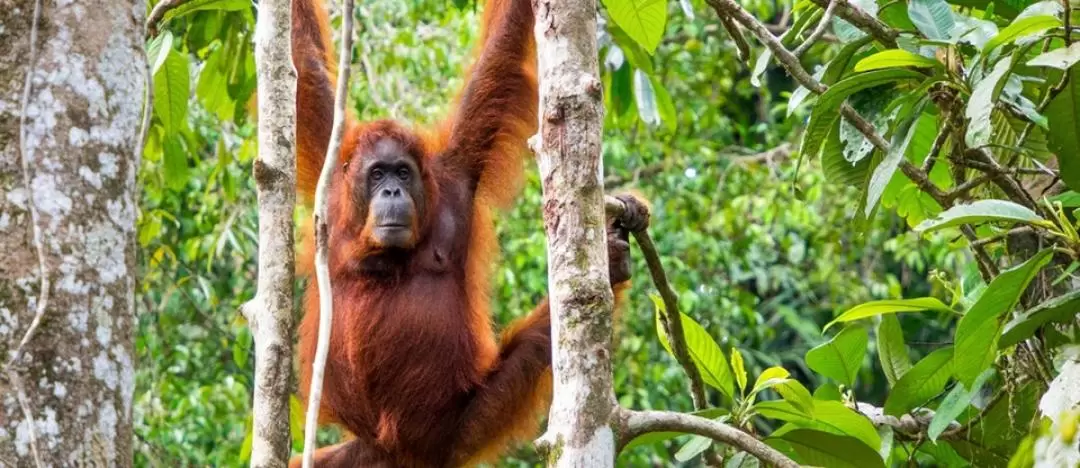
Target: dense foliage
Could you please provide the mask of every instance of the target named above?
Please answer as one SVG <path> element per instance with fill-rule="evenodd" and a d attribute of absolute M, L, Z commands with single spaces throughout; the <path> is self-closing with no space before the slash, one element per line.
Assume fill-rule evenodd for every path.
<path fill-rule="evenodd" d="M 609 190 L 634 189 L 654 203 L 652 231 L 685 315 L 688 343 L 709 387 L 710 415 L 753 432 L 802 463 L 830 466 L 883 466 L 912 462 L 940 466 L 1031 466 L 1035 457 L 1076 451 L 1075 416 L 1038 413 L 1039 397 L 1048 393 L 1051 408 L 1064 409 L 1077 398 L 1054 377 L 1069 373 L 1080 296 L 1071 291 L 1079 243 L 1073 209 L 1080 205 L 1080 151 L 1077 105 L 1080 89 L 1068 72 L 1080 58 L 1069 34 L 1072 10 L 1056 2 L 934 0 L 837 2 L 749 0 L 741 5 L 799 55 L 794 62 L 762 46 L 747 23 L 735 30 L 752 47 L 744 60 L 720 18 L 732 18 L 720 0 L 656 2 L 605 0 L 601 12 L 601 57 L 606 109 L 604 164 Z M 236 309 L 253 295 L 257 224 L 251 166 L 256 151 L 249 102 L 255 87 L 252 55 L 253 7 L 248 0 L 193 0 L 167 14 L 160 33 L 147 40 L 154 77 L 154 116 L 141 173 L 139 369 L 135 401 L 138 464 L 244 466 L 250 429 L 251 336 Z M 360 118 L 395 117 L 426 124 L 441 117 L 476 37 L 478 14 L 472 2 L 372 0 L 357 5 L 358 31 L 350 102 Z M 631 303 L 619 321 L 615 384 L 619 400 L 628 407 L 692 411 L 685 374 L 661 343 L 653 285 L 638 257 Z M 532 308 L 546 294 L 545 251 L 535 167 L 519 204 L 498 221 L 503 255 L 495 286 L 496 322 L 502 324 Z M 697 463 L 710 444 L 701 438 L 669 434 L 639 438 L 619 456 L 619 465 Z M 535 466 L 540 458 L 526 446 L 504 463 Z M 917 428 L 888 426 L 880 416 L 914 414 Z M 294 451 L 302 450 L 300 402 L 294 402 Z M 730 448 L 712 446 L 734 465 L 750 461 Z M 798 67 L 824 86 L 801 82 L 781 64 Z M 336 441 L 337 432 L 325 429 L 320 442 Z"/>

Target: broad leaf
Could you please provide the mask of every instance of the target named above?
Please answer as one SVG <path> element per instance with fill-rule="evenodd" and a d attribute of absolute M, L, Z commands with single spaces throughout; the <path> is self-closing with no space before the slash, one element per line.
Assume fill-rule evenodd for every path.
<path fill-rule="evenodd" d="M 738 349 L 732 346 L 731 353 L 731 365 L 733 373 L 734 373 L 736 382 L 739 388 L 740 392 L 745 392 L 748 379 L 748 375 L 745 369 L 744 361 L 742 356 Z"/>
<path fill-rule="evenodd" d="M 171 31 L 166 30 L 151 40 L 147 48 L 147 58 L 149 63 L 151 63 L 151 74 L 155 75 L 164 63 L 169 53 L 172 49 L 172 45 L 174 37 Z"/>
<path fill-rule="evenodd" d="M 906 120 L 897 127 L 890 143 L 889 150 L 883 160 L 874 170 L 867 186 L 864 210 L 864 215 L 869 219 L 876 208 L 886 186 L 892 178 L 904 157 L 909 145 L 916 133 L 919 126 L 918 121 L 923 118 L 922 105 L 915 109 L 916 116 Z"/>
<path fill-rule="evenodd" d="M 861 367 L 868 343 L 868 334 L 862 326 L 849 326 L 843 330 L 829 341 L 809 350 L 806 355 L 806 363 L 808 367 L 818 373 L 849 386 L 853 385 L 858 371 Z"/>
<path fill-rule="evenodd" d="M 752 391 L 757 392 L 772 386 L 779 382 L 769 382 L 772 381 L 779 381 L 781 382 L 787 379 L 790 375 L 788 371 L 782 367 L 778 366 L 773 366 L 763 371 L 758 377 L 755 383 Z M 735 353 L 733 353 L 733 362 Z"/>
<path fill-rule="evenodd" d="M 851 76 L 835 84 L 819 97 L 804 134 L 801 150 L 805 154 L 814 155 L 819 152 L 821 145 L 840 112 L 840 107 L 846 98 L 860 90 L 898 81 L 920 79 L 923 75 L 914 71 L 903 69 L 889 69 L 885 70 L 877 70 Z"/>
<path fill-rule="evenodd" d="M 813 429 L 839 435 L 854 437 L 875 450 L 880 447 L 881 439 L 871 422 L 864 416 L 857 413 L 840 401 L 826 400 L 812 400 L 812 407 L 809 413 L 804 413 L 789 402 L 773 400 L 758 403 L 754 408 L 759 415 L 771 419 L 786 421 L 799 428 Z"/>
<path fill-rule="evenodd" d="M 951 363 L 953 356 L 953 347 L 947 346 L 936 350 L 923 358 L 898 380 L 890 392 L 884 407 L 885 414 L 899 416 L 919 406 L 927 403 L 944 388 L 952 373 Z"/>
<path fill-rule="evenodd" d="M 812 412 L 814 406 L 813 397 L 805 387 L 798 380 L 792 379 L 787 379 L 786 381 L 774 387 L 774 390 L 781 395 L 784 400 L 790 403 L 796 408 L 808 414 Z"/>
<path fill-rule="evenodd" d="M 1023 263 L 1002 273 L 992 280 L 979 298 L 963 316 L 957 326 L 954 339 L 955 355 L 953 360 L 954 374 L 958 380 L 970 387 L 977 377 L 994 362 L 997 349 L 997 342 L 1001 334 L 1002 324 L 1002 316 L 1012 310 L 1032 279 L 1051 259 L 1052 249 L 1044 249 Z"/>
<path fill-rule="evenodd" d="M 613 21 L 629 36 L 650 54 L 654 53 L 661 39 L 665 28 L 667 17 L 666 1 L 661 0 L 603 0 L 604 5 Z"/>
<path fill-rule="evenodd" d="M 883 300 L 866 302 L 849 309 L 823 327 L 825 331 L 836 323 L 844 323 L 885 314 L 892 314 L 896 313 L 929 311 L 952 312 L 950 308 L 934 297 L 924 297 L 913 299 Z"/>
<path fill-rule="evenodd" d="M 651 82 L 646 74 L 641 69 L 634 69 L 634 94 L 639 116 L 647 125 L 654 126 L 660 123 L 660 116 L 656 96 Z"/>
<path fill-rule="evenodd" d="M 1080 312 L 1080 290 L 1074 290 L 1060 296 L 1052 298 L 1018 315 L 1006 324 L 998 345 L 999 350 L 1016 344 L 1034 335 L 1041 326 L 1053 322 L 1067 322 L 1075 318 Z"/>
<path fill-rule="evenodd" d="M 1080 74 L 1080 65 L 1075 65 L 1070 68 L 1068 81 L 1065 87 L 1055 98 L 1051 100 L 1046 110 L 1049 128 L 1048 136 L 1050 149 L 1057 154 L 1060 167 L 1060 177 L 1072 190 L 1080 190 L 1080 119 L 1080 84 L 1077 79 L 1077 74 Z"/>
<path fill-rule="evenodd" d="M 169 10 L 164 15 L 162 21 L 167 22 L 173 19 L 199 11 L 208 10 L 231 11 L 238 11 L 252 8 L 253 4 L 251 0 L 190 0 L 185 2 L 179 2 L 177 7 Z"/>
<path fill-rule="evenodd" d="M 165 179 L 169 188 L 176 192 L 183 190 L 187 183 L 190 177 L 190 171 L 188 163 L 187 153 L 184 146 L 183 137 L 179 134 L 165 136 L 163 143 L 163 156 Z"/>
<path fill-rule="evenodd" d="M 810 429 L 795 429 L 782 434 L 781 439 L 789 444 L 798 453 L 798 462 L 802 465 L 818 466 L 834 468 L 884 468 L 884 463 L 875 448 L 871 448 L 858 439 Z"/>
<path fill-rule="evenodd" d="M 919 31 L 929 39 L 934 40 L 949 40 L 955 23 L 954 13 L 949 5 L 943 0 L 911 0 L 908 5 L 908 15 Z"/>
<path fill-rule="evenodd" d="M 964 139 L 969 147 L 981 147 L 990 143 L 992 134 L 991 117 L 995 102 L 1004 84 L 1003 79 L 1010 70 L 1011 62 L 1009 58 L 998 60 L 991 72 L 975 85 L 965 110 L 965 116 L 970 122 Z"/>
<path fill-rule="evenodd" d="M 680 462 L 686 462 L 700 454 L 709 448 L 713 439 L 698 435 L 693 435 L 690 440 L 679 449 L 674 456 L 675 459 Z"/>
<path fill-rule="evenodd" d="M 717 389 L 734 400 L 734 380 L 725 357 L 720 347 L 702 326 L 685 314 L 680 313 L 688 351 L 692 359 L 697 366 L 705 383 Z M 656 310 L 656 328 L 662 345 L 670 354 L 674 355 L 660 316 L 667 314 L 660 298 L 651 294 Z"/>
<path fill-rule="evenodd" d="M 854 70 L 858 72 L 889 68 L 906 67 L 927 68 L 931 68 L 939 66 L 940 62 L 929 58 L 900 49 L 889 49 L 874 54 L 861 60 L 855 65 Z"/>
<path fill-rule="evenodd" d="M 1066 48 L 1059 48 L 1044 53 L 1034 58 L 1027 62 L 1027 66 L 1041 66 L 1054 68 L 1062 70 L 1067 70 L 1080 61 L 1080 42 L 1076 42 Z"/>
<path fill-rule="evenodd" d="M 1041 16 L 1032 16 L 1016 20 L 1007 27 L 1003 29 L 986 43 L 983 49 L 983 54 L 987 54 L 995 48 L 1009 43 L 1017 39 L 1038 33 L 1061 25 L 1061 20 L 1053 16 L 1039 15 Z"/>
<path fill-rule="evenodd" d="M 881 315 L 876 332 L 877 351 L 879 356 L 879 360 L 890 386 L 895 385 L 898 380 L 911 369 L 911 363 L 904 340 L 902 329 L 898 319 L 893 315 Z"/>
<path fill-rule="evenodd" d="M 973 397 L 977 394 L 984 384 L 994 373 L 994 369 L 987 369 L 978 377 L 970 388 L 961 383 L 957 384 L 936 409 L 935 414 L 927 430 L 927 434 L 931 441 L 936 441 L 945 429 L 970 406 Z"/>
<path fill-rule="evenodd" d="M 1020 223 L 1043 224 L 1047 221 L 1028 208 L 1010 201 L 1002 200 L 986 199 L 988 200 L 978 200 L 968 204 L 956 205 L 932 219 L 926 220 L 914 228 L 916 232 L 928 232 L 964 224 L 974 224 L 986 222 L 1003 222 Z"/>
<path fill-rule="evenodd" d="M 189 63 L 186 57 L 174 49 L 170 49 L 164 63 L 159 71 L 154 77 L 154 97 L 153 101 L 154 113 L 161 123 L 167 135 L 175 135 L 186 125 L 186 121 L 190 91 Z"/>

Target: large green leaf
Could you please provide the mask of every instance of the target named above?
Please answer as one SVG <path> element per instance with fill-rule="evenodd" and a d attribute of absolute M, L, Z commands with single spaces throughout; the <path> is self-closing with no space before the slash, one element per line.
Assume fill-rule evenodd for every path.
<path fill-rule="evenodd" d="M 1075 65 L 1070 68 L 1068 81 L 1062 91 L 1051 100 L 1046 110 L 1049 128 L 1048 136 L 1050 149 L 1055 152 L 1058 158 L 1061 179 L 1071 188 L 1075 190 L 1080 190 L 1080 84 L 1076 78 L 1080 71 L 1080 65 Z"/>
<path fill-rule="evenodd" d="M 664 31 L 667 18 L 666 2 L 662 0 L 602 0 L 611 18 L 621 29 L 650 54 L 656 50 Z"/>
<path fill-rule="evenodd" d="M 904 340 L 902 329 L 896 315 L 881 315 L 876 331 L 877 350 L 881 366 L 891 387 L 912 368 Z"/>
<path fill-rule="evenodd" d="M 818 466 L 834 468 L 884 468 L 884 463 L 877 451 L 856 438 L 838 435 L 810 429 L 795 429 L 784 432 L 779 438 L 790 445 L 798 455 L 798 462 L 802 465 Z"/>
<path fill-rule="evenodd" d="M 1039 15 L 1037 16 L 1031 16 L 1016 20 L 1007 27 L 1003 29 L 986 43 L 983 49 L 983 54 L 987 54 L 995 48 L 1011 42 L 1017 39 L 1044 31 L 1061 25 L 1061 20 L 1054 16 Z"/>
<path fill-rule="evenodd" d="M 1080 61 L 1080 42 L 1076 42 L 1069 46 L 1052 50 L 1044 53 L 1026 62 L 1028 66 L 1038 66 L 1049 67 L 1063 70 L 1067 70 Z"/>
<path fill-rule="evenodd" d="M 720 347 L 702 326 L 686 314 L 680 313 L 687 347 L 692 359 L 697 366 L 705 383 L 719 390 L 734 401 L 734 379 L 725 357 Z M 660 316 L 667 313 L 660 298 L 652 295 L 653 302 L 656 307 L 656 328 L 662 345 L 670 354 L 674 355 Z"/>
<path fill-rule="evenodd" d="M 161 123 L 167 135 L 177 134 L 185 126 L 188 108 L 188 101 L 190 94 L 190 88 L 189 63 L 186 57 L 182 55 L 174 49 L 170 49 L 164 63 L 154 78 L 154 97 L 153 101 L 154 113 Z"/>
<path fill-rule="evenodd" d="M 922 74 L 911 70 L 901 69 L 873 70 L 872 71 L 851 76 L 838 82 L 821 95 L 815 105 L 803 137 L 801 152 L 810 155 L 816 155 L 840 112 L 840 107 L 846 98 L 861 90 L 889 83 L 905 80 L 914 80 L 922 78 Z"/>
<path fill-rule="evenodd" d="M 167 11 L 163 17 L 163 22 L 167 22 L 173 19 L 199 11 L 207 10 L 236 11 L 248 9 L 253 7 L 251 0 L 191 0 L 184 2 L 179 2 L 178 6 Z"/>
<path fill-rule="evenodd" d="M 963 316 L 957 326 L 954 339 L 955 353 L 953 361 L 954 373 L 958 380 L 970 387 L 979 375 L 992 364 L 996 356 L 997 344 L 1003 325 L 1002 316 L 1013 309 L 1030 282 L 1035 276 L 1051 259 L 1052 249 L 1044 249 L 1023 263 L 1002 273 L 992 280 L 979 298 Z"/>
<path fill-rule="evenodd" d="M 849 322 L 880 315 L 909 312 L 934 311 L 949 312 L 953 310 L 937 299 L 932 297 L 925 297 L 912 299 L 896 299 L 872 301 L 858 305 L 844 312 L 826 325 L 824 331 L 837 323 Z"/>
<path fill-rule="evenodd" d="M 1016 344 L 1032 336 L 1043 325 L 1053 322 L 1066 322 L 1075 318 L 1080 312 L 1080 290 L 1075 290 L 1048 300 L 1018 315 L 1006 324 L 998 345 L 999 349 L 1005 348 Z"/>
<path fill-rule="evenodd" d="M 853 164 L 844 158 L 844 143 L 840 140 L 841 117 L 836 117 L 820 152 L 820 160 L 826 180 L 832 184 L 842 186 L 859 186 L 866 180 L 867 174 L 872 166 L 872 158 L 864 158 Z"/>
<path fill-rule="evenodd" d="M 994 373 L 994 369 L 988 369 L 979 375 L 972 386 L 968 387 L 961 383 L 957 384 L 942 401 L 935 411 L 935 414 L 928 427 L 927 434 L 930 440 L 935 442 L 945 429 L 970 406 L 973 397 L 979 392 L 983 385 Z"/>
<path fill-rule="evenodd" d="M 910 19 L 919 31 L 929 39 L 934 40 L 949 40 L 955 24 L 954 13 L 949 5 L 943 0 L 911 0 L 908 4 L 908 14 Z"/>
<path fill-rule="evenodd" d="M 773 400 L 758 403 L 754 408 L 757 413 L 763 417 L 785 421 L 790 423 L 795 427 L 818 430 L 838 435 L 843 435 L 856 438 L 875 450 L 881 446 L 881 440 L 873 425 L 866 417 L 857 413 L 840 401 L 826 400 L 812 400 L 813 406 L 809 415 L 804 413 L 787 401 Z"/>
<path fill-rule="evenodd" d="M 187 153 L 184 148 L 183 137 L 179 134 L 173 134 L 165 137 L 163 141 L 163 156 L 165 179 L 169 188 L 174 191 L 181 191 L 186 185 L 190 177 L 190 170 L 188 164 Z"/>
<path fill-rule="evenodd" d="M 965 224 L 973 224 L 987 222 L 1004 222 L 1042 224 L 1048 222 L 1028 208 L 1010 201 L 1002 200 L 986 199 L 988 200 L 978 200 L 968 204 L 955 205 L 932 219 L 925 220 L 914 228 L 916 232 L 929 232 L 949 227 Z"/>
<path fill-rule="evenodd" d="M 854 384 L 855 378 L 864 358 L 868 342 L 868 335 L 864 327 L 858 326 L 848 326 L 829 341 L 809 350 L 806 355 L 806 365 L 816 372 L 849 386 Z"/>
<path fill-rule="evenodd" d="M 908 147 L 916 133 L 919 126 L 918 121 L 924 119 L 921 105 L 915 109 L 916 115 L 903 121 L 896 129 L 890 143 L 889 150 L 881 162 L 874 170 L 867 186 L 864 210 L 864 215 L 869 219 L 875 209 L 887 185 L 892 178 L 904 157 Z"/>
<path fill-rule="evenodd" d="M 862 59 L 855 65 L 854 70 L 858 72 L 889 68 L 905 67 L 928 68 L 936 67 L 942 65 L 938 61 L 901 49 L 887 49 Z"/>
<path fill-rule="evenodd" d="M 936 350 L 925 357 L 917 363 L 897 381 L 886 400 L 884 408 L 885 413 L 890 415 L 899 416 L 919 406 L 927 403 L 942 391 L 952 374 L 951 364 L 953 355 L 953 349 L 950 345 Z"/>
<path fill-rule="evenodd" d="M 1004 78 L 1009 72 L 1011 65 L 1011 59 L 1005 58 L 997 62 L 991 72 L 975 85 L 965 110 L 965 116 L 970 122 L 964 139 L 969 147 L 981 147 L 990 143 L 992 135 L 991 117 L 995 102 L 1005 82 Z"/>

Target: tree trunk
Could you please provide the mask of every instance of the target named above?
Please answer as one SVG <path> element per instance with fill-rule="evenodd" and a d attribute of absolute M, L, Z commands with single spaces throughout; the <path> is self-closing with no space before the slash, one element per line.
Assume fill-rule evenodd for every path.
<path fill-rule="evenodd" d="M 0 466 L 34 466 L 36 454 L 45 466 L 128 466 L 132 465 L 133 331 L 135 327 L 135 265 L 136 189 L 146 65 L 142 35 L 145 2 L 137 0 L 97 0 L 59 2 L 55 0 L 0 0 L 0 297 L 0 440 Z"/>
<path fill-rule="evenodd" d="M 289 414 L 289 396 L 292 373 L 293 341 L 294 224 L 295 190 L 295 109 L 296 75 L 291 59 L 291 6 L 289 0 L 262 0 L 259 5 L 255 36 L 255 57 L 258 91 L 258 155 L 253 168 L 257 189 L 259 220 L 259 244 L 257 292 L 255 298 L 243 307 L 253 335 L 256 361 L 254 377 L 252 467 L 286 467 L 291 449 Z"/>
<path fill-rule="evenodd" d="M 536 148 L 544 195 L 544 219 L 548 241 L 550 298 L 552 322 L 554 395 L 547 432 L 542 441 L 549 446 L 549 466 L 572 467 L 604 467 L 613 465 L 615 442 L 610 424 L 616 404 L 612 387 L 612 373 L 608 347 L 611 339 L 613 297 L 609 284 L 602 177 L 601 144 L 603 114 L 602 85 L 599 79 L 596 33 L 596 2 L 576 0 L 536 0 L 535 4 L 541 118 Z"/>

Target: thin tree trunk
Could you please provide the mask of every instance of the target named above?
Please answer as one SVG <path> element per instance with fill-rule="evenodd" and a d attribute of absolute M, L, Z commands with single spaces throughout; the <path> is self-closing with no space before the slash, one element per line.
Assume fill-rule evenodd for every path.
<path fill-rule="evenodd" d="M 135 270 L 136 186 L 146 74 L 142 24 L 146 4 L 139 0 L 92 0 L 73 2 L 50 0 L 0 0 L 0 367 L 0 466 L 132 466 L 132 402 L 134 387 Z"/>
<path fill-rule="evenodd" d="M 544 194 L 544 219 L 548 240 L 550 301 L 552 320 L 554 395 L 547 432 L 541 441 L 549 450 L 549 466 L 572 467 L 604 467 L 614 465 L 615 438 L 610 425 L 616 402 L 614 398 L 609 350 L 613 296 L 609 286 L 601 162 L 601 139 L 603 115 L 602 93 L 597 56 L 595 2 L 576 0 L 535 0 L 536 36 L 538 45 L 541 114 L 538 138 L 535 142 Z"/>
<path fill-rule="evenodd" d="M 296 74 L 291 61 L 291 8 L 289 0 L 262 0 L 259 5 L 255 36 L 255 58 L 258 88 L 258 138 L 259 154 L 254 163 L 254 175 L 257 186 L 259 221 L 258 283 L 256 297 L 243 308 L 253 334 L 256 360 L 253 405 L 254 418 L 251 467 L 287 467 L 291 447 L 289 416 L 289 392 L 292 373 L 293 288 L 295 258 L 294 254 L 295 158 L 295 102 Z"/>

